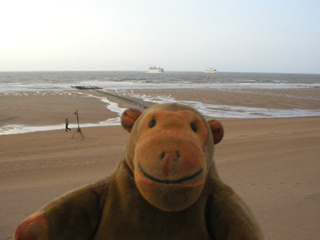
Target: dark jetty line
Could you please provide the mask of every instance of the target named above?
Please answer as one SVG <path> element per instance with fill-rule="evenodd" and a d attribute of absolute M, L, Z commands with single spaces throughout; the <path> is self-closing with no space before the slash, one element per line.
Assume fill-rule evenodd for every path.
<path fill-rule="evenodd" d="M 101 87 L 93 86 L 72 86 L 70 87 L 75 88 L 81 90 L 90 90 L 103 89 Z"/>
<path fill-rule="evenodd" d="M 124 97 L 120 96 L 107 92 L 95 89 L 93 89 L 97 92 L 107 95 L 111 96 L 118 99 L 122 101 L 139 107 L 145 109 L 149 108 L 150 106 L 137 101 L 132 100 Z"/>

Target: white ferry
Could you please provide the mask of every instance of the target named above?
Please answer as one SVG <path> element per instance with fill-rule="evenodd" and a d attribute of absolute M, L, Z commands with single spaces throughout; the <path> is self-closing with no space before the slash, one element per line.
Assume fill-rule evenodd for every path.
<path fill-rule="evenodd" d="M 203 71 L 206 73 L 215 73 L 218 71 L 216 69 L 210 68 Z"/>
<path fill-rule="evenodd" d="M 164 69 L 159 67 L 157 68 L 156 66 L 152 66 L 151 68 L 150 66 L 148 73 L 164 73 Z"/>

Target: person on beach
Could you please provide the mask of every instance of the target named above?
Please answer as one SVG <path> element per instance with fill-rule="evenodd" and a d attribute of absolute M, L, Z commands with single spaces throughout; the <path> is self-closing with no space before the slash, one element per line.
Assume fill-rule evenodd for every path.
<path fill-rule="evenodd" d="M 70 132 L 72 130 L 67 126 L 69 126 L 69 122 L 68 118 L 66 118 L 65 123 L 66 133 L 69 129 Z"/>

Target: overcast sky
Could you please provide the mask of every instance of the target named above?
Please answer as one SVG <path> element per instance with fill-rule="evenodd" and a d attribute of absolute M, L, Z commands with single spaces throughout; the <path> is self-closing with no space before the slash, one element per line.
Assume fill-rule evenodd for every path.
<path fill-rule="evenodd" d="M 235 72 L 272 72 L 295 73 L 320 73 L 320 0 L 164 0 L 11 0 L 1 3 L 0 26 L 0 71 L 43 71 L 76 70 L 129 70 L 146 71 L 152 64 L 162 67 L 167 71 L 201 71 L 209 67 L 213 67 L 220 71 Z"/>

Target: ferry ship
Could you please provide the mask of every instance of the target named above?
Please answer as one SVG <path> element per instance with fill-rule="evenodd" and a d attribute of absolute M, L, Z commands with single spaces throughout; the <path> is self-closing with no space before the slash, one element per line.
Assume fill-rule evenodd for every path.
<path fill-rule="evenodd" d="M 218 71 L 216 69 L 210 68 L 203 71 L 206 73 L 215 73 Z"/>
<path fill-rule="evenodd" d="M 164 73 L 164 69 L 159 67 L 157 68 L 156 66 L 152 66 L 151 68 L 150 66 L 148 73 Z"/>

